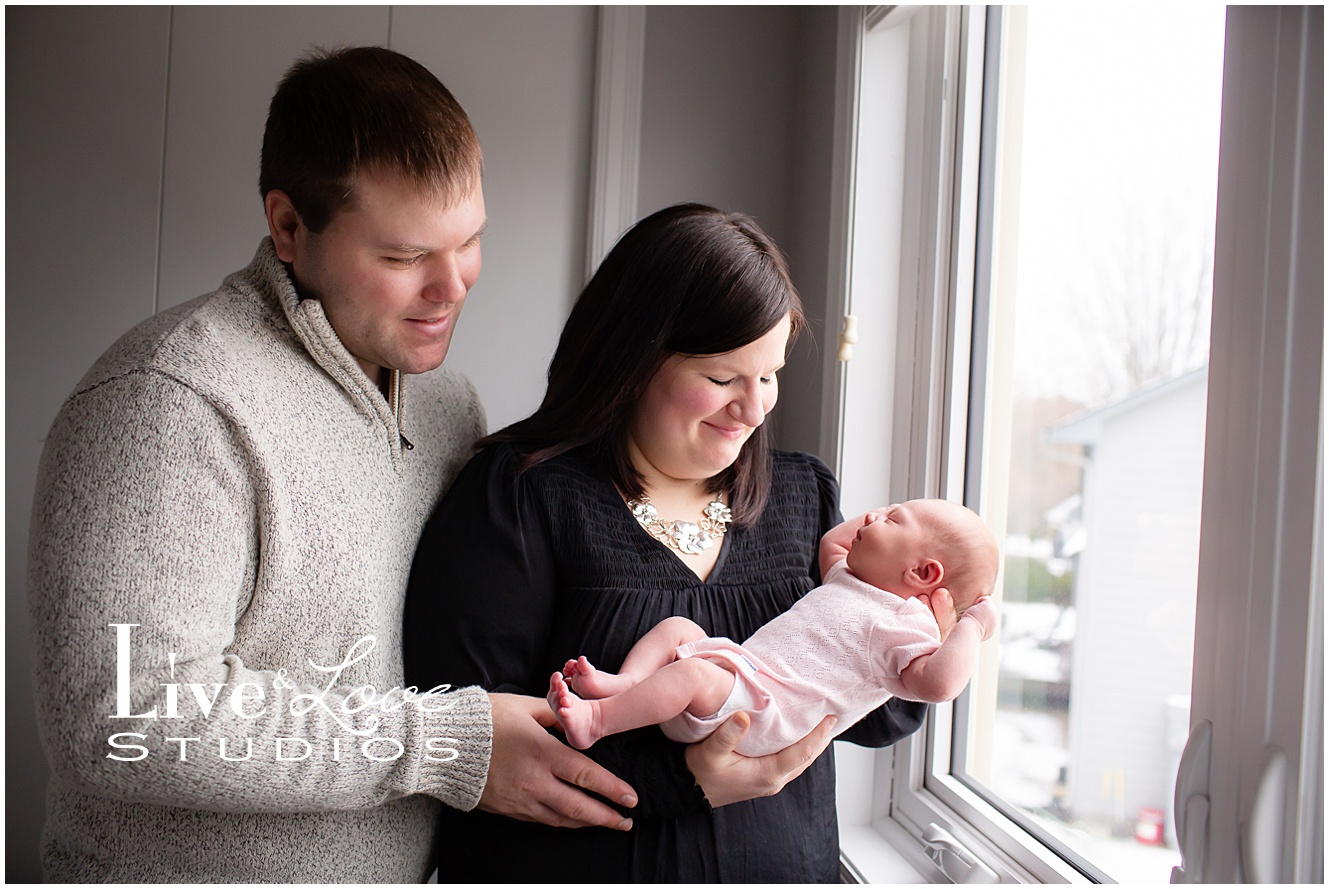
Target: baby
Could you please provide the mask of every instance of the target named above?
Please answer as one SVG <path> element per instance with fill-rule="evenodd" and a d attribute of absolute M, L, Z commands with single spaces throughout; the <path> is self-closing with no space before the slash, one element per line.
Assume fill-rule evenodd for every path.
<path fill-rule="evenodd" d="M 739 645 L 726 638 L 710 638 L 691 620 L 674 616 L 658 624 L 633 646 L 617 675 L 597 670 L 582 656 L 551 677 L 548 701 L 570 744 L 583 750 L 603 736 L 657 723 L 670 739 L 690 743 L 706 737 L 737 711 L 748 710 L 753 725 L 736 750 L 755 757 L 780 750 L 808 734 L 827 714 L 835 714 L 846 729 L 893 696 L 928 702 L 950 701 L 963 690 L 973 671 L 980 642 L 992 636 L 998 613 L 989 599 L 998 569 L 998 548 L 991 533 L 972 510 L 944 500 L 912 500 L 847 521 L 824 536 L 819 553 L 825 582 Z"/>

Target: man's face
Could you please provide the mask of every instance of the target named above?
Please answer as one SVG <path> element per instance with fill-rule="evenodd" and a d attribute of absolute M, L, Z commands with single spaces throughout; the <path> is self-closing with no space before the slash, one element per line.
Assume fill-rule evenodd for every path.
<path fill-rule="evenodd" d="M 480 185 L 463 199 L 448 207 L 429 191 L 396 175 L 367 174 L 356 177 L 353 201 L 337 213 L 324 231 L 314 234 L 300 224 L 281 258 L 289 263 L 300 296 L 319 299 L 338 337 L 372 380 L 381 383 L 384 368 L 419 374 L 437 368 L 444 360 L 465 299 L 481 272 L 480 238 L 487 220 Z"/>

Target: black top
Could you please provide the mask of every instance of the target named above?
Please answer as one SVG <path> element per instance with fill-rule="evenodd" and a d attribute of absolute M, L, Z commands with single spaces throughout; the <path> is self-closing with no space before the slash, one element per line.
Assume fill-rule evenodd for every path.
<path fill-rule="evenodd" d="M 543 463 L 514 480 L 516 457 L 510 444 L 490 445 L 469 462 L 424 530 L 414 563 L 406 605 L 404 649 L 406 684 L 423 689 L 446 683 L 545 697 L 550 675 L 572 657 L 585 654 L 597 667 L 616 672 L 631 646 L 659 621 L 674 614 L 690 618 L 711 634 L 744 640 L 820 582 L 817 553 L 820 536 L 841 521 L 836 480 L 822 462 L 806 454 L 775 452 L 771 496 L 759 521 L 749 529 L 731 526 L 709 579 L 702 582 L 675 554 L 643 531 L 607 477 L 576 451 Z M 632 785 L 639 795 L 632 831 L 552 828 L 484 813 L 444 809 L 436 844 L 440 883 L 459 881 L 566 882 L 838 882 L 838 851 L 833 754 L 830 749 L 776 796 L 710 809 L 685 764 L 682 746 L 651 727 L 601 739 L 587 754 Z M 894 699 L 840 735 L 868 747 L 888 745 L 918 728 L 926 706 Z"/>

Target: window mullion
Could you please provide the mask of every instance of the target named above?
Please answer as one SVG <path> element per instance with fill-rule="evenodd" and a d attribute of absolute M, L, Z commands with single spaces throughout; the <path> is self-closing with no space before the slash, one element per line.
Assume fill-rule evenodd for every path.
<path fill-rule="evenodd" d="M 1323 605 L 1321 524 L 1323 322 L 1323 11 L 1311 8 L 1230 7 L 1225 66 L 1209 394 L 1191 725 L 1212 726 L 1212 760 L 1208 767 L 1206 847 L 1183 849 L 1184 868 L 1205 881 L 1315 882 L 1322 879 L 1322 721 Z M 1262 781 L 1266 769 L 1280 755 L 1288 758 L 1281 788 Z M 1264 841 L 1254 841 L 1251 825 L 1267 819 Z M 1274 799 L 1281 812 L 1265 808 Z"/>

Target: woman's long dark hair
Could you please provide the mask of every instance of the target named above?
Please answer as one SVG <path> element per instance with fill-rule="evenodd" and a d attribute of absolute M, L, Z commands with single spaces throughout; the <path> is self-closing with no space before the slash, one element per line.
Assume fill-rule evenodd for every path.
<path fill-rule="evenodd" d="M 622 493 L 634 498 L 644 494 L 643 480 L 630 460 L 627 431 L 638 403 L 660 367 L 671 355 L 704 356 L 729 352 L 760 339 L 787 315 L 791 318 L 790 346 L 807 322 L 782 253 L 751 217 L 697 204 L 679 204 L 643 218 L 619 240 L 582 291 L 568 318 L 548 372 L 548 388 L 542 404 L 532 415 L 488 437 L 482 442 L 511 441 L 523 455 L 521 472 L 574 448 L 585 446 Z M 712 491 L 728 490 L 735 522 L 751 525 L 760 514 L 769 494 L 771 467 L 769 435 L 765 423 L 753 432 L 734 464 L 710 480 Z"/>

